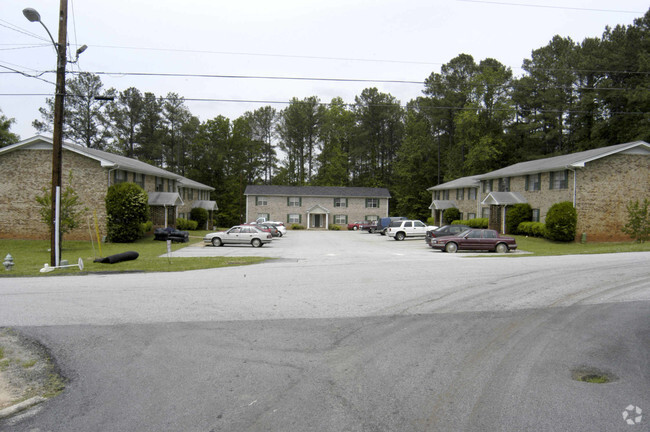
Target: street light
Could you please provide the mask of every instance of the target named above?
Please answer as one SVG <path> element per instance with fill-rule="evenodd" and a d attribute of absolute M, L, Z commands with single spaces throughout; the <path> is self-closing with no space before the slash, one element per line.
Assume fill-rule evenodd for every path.
<path fill-rule="evenodd" d="M 56 43 L 50 32 L 41 20 L 40 14 L 34 8 L 25 8 L 22 13 L 31 22 L 39 22 L 48 33 L 57 53 L 57 63 L 56 86 L 54 109 L 53 143 L 51 209 L 54 226 L 51 230 L 51 265 L 55 267 L 59 265 L 60 257 L 59 243 L 60 235 L 60 193 L 62 181 L 62 141 L 65 87 L 66 50 L 67 34 L 67 0 L 60 0 L 58 43 Z"/>

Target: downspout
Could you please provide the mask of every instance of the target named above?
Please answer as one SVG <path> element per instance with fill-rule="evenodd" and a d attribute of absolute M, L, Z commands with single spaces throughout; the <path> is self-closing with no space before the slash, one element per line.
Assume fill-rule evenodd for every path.
<path fill-rule="evenodd" d="M 111 173 L 114 171 L 118 170 L 118 168 L 108 169 L 107 182 L 109 188 L 111 185 Z"/>
<path fill-rule="evenodd" d="M 567 166 L 567 169 L 571 170 L 573 173 L 573 194 L 572 199 L 573 207 L 576 208 L 577 202 L 577 171 L 574 167 L 570 166 Z"/>

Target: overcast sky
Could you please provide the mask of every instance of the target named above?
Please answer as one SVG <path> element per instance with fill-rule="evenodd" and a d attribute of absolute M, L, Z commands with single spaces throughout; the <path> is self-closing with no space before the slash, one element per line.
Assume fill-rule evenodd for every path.
<path fill-rule="evenodd" d="M 269 103 L 234 102 L 234 100 L 287 102 L 294 97 L 318 96 L 323 103 L 339 96 L 349 103 L 365 88 L 372 87 L 393 95 L 404 104 L 422 94 L 423 84 L 226 78 L 131 76 L 124 73 L 187 74 L 412 81 L 422 82 L 442 65 L 461 53 L 471 54 L 477 62 L 491 56 L 512 69 L 516 77 L 521 74 L 522 60 L 530 57 L 531 51 L 546 45 L 554 35 L 570 37 L 578 43 L 587 37 L 601 37 L 606 26 L 628 25 L 647 11 L 648 0 L 505 0 L 501 1 L 435 0 L 370 1 L 352 0 L 305 1 L 239 0 L 174 0 L 69 0 L 68 30 L 69 53 L 84 43 L 89 47 L 76 65 L 68 64 L 68 71 L 100 72 L 105 88 L 113 87 L 119 91 L 132 87 L 161 96 L 174 92 L 187 99 L 189 110 L 203 121 L 222 115 L 232 119 Z M 55 73 L 41 75 L 45 81 L 9 72 L 8 68 L 34 75 L 56 68 L 55 52 L 43 27 L 24 18 L 22 8 L 31 7 L 40 12 L 42 20 L 57 40 L 59 0 L 2 0 L 0 4 L 0 108 L 6 116 L 17 120 L 11 130 L 24 139 L 36 134 L 30 123 L 39 118 L 38 108 L 45 105 L 45 97 L 32 94 L 54 94 Z M 272 105 L 281 111 L 286 105 L 279 103 Z M 200 102 L 189 99 L 213 99 Z"/>

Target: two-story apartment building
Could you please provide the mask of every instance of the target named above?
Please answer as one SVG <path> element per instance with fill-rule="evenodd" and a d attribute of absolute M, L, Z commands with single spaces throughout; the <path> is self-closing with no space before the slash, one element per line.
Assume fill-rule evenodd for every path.
<path fill-rule="evenodd" d="M 96 212 L 101 235 L 106 234 L 106 221 L 105 198 L 109 186 L 123 182 L 133 182 L 141 186 L 148 194 L 152 220 L 155 227 L 174 226 L 176 218 L 188 213 L 195 206 L 207 207 L 212 211 L 217 211 L 216 203 L 209 200 L 209 194 L 214 188 L 204 185 L 168 171 L 134 159 L 70 143 L 64 141 L 62 163 L 63 189 L 72 181 L 72 186 L 79 197 L 83 207 L 88 208 L 87 217 L 92 216 Z M 47 238 L 49 234 L 48 227 L 41 222 L 36 196 L 43 195 L 43 189 L 49 191 L 51 187 L 52 157 L 52 138 L 36 136 L 0 149 L 0 238 L 23 238 L 30 239 Z M 83 227 L 65 235 L 69 239 L 88 239 L 88 227 L 85 223 Z"/>
<path fill-rule="evenodd" d="M 543 222 L 549 209 L 553 204 L 564 201 L 572 202 L 578 214 L 577 234 L 586 233 L 588 239 L 608 241 L 629 239 L 620 231 L 627 219 L 627 202 L 650 198 L 650 144 L 642 141 L 632 142 L 553 157 L 519 163 L 481 175 L 457 180 L 429 188 L 433 197 L 432 215 L 435 216 L 435 202 L 443 197 L 453 197 L 471 181 L 477 189 L 476 198 L 472 205 L 456 198 L 446 205 L 464 209 L 475 204 L 477 209 L 476 217 L 488 217 L 492 228 L 503 230 L 506 206 L 518 203 L 529 203 L 533 210 L 533 220 Z M 470 219 L 473 213 L 462 209 L 463 219 Z"/>
<path fill-rule="evenodd" d="M 290 224 L 297 224 L 304 225 L 307 229 L 316 228 L 327 228 L 332 224 L 343 226 L 350 222 L 362 220 L 377 220 L 382 217 L 388 217 L 390 193 L 384 188 L 342 187 L 299 186 L 248 185 L 244 193 L 246 200 L 246 220 L 251 221 L 261 218 L 280 221 Z"/>

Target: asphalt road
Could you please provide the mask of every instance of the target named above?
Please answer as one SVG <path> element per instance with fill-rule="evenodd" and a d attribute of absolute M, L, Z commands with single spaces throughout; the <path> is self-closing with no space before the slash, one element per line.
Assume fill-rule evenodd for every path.
<path fill-rule="evenodd" d="M 422 240 L 400 242 L 362 233 L 292 232 L 260 250 L 248 247 L 189 247 L 176 254 L 266 255 L 280 258 L 257 266 L 174 273 L 0 279 L 0 326 L 11 326 L 49 346 L 70 383 L 65 392 L 30 414 L 0 423 L 2 431 L 468 431 L 560 430 L 649 431 L 650 401 L 650 253 L 553 257 L 497 257 L 492 254 L 444 254 L 424 247 Z M 614 380 L 606 384 L 583 383 L 571 378 L 575 370 L 605 372 Z M 644 411 L 639 424 L 628 425 L 622 414 L 630 404 Z"/>

